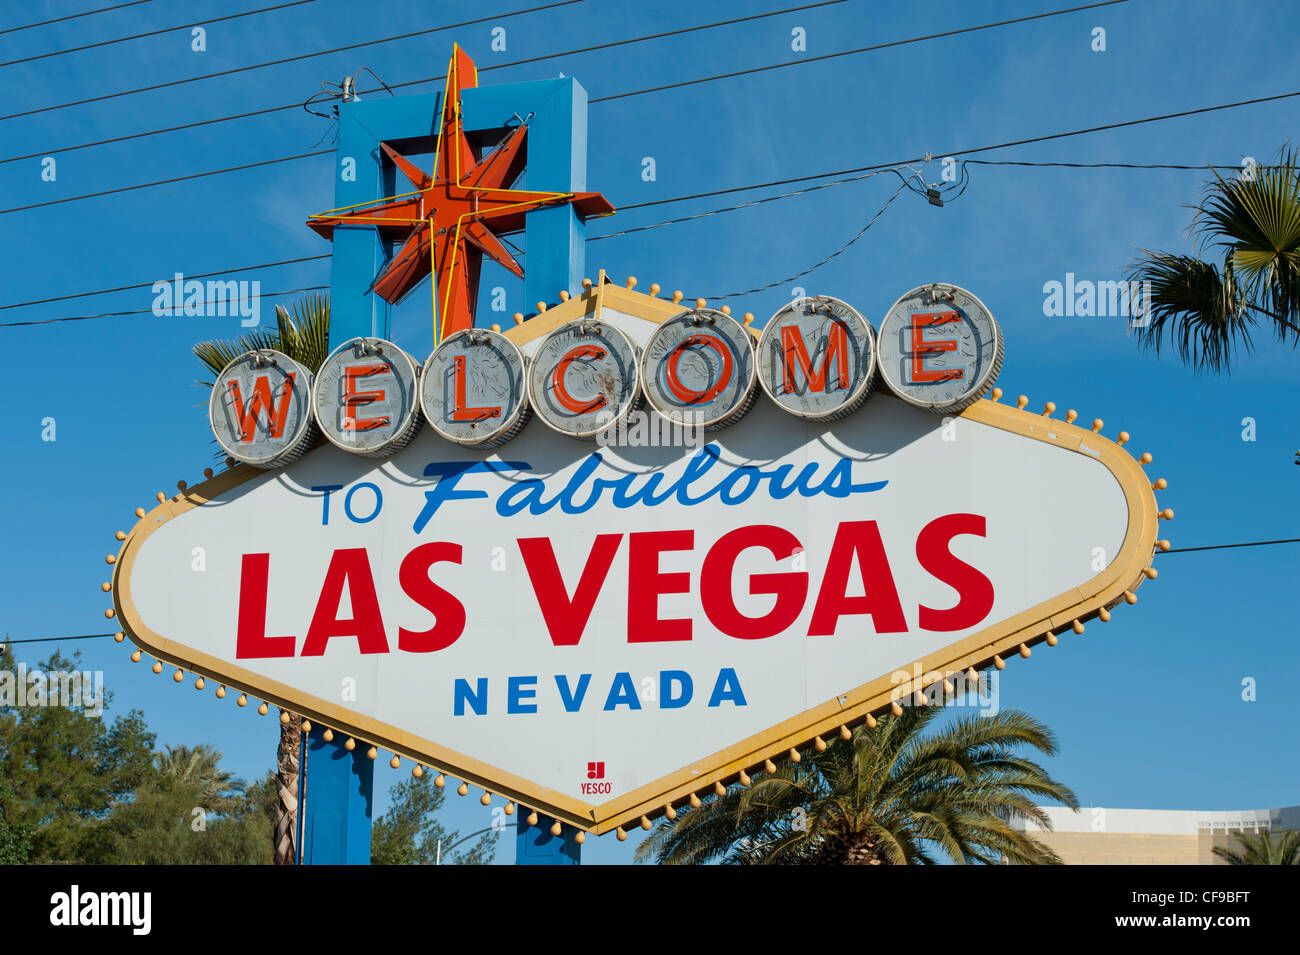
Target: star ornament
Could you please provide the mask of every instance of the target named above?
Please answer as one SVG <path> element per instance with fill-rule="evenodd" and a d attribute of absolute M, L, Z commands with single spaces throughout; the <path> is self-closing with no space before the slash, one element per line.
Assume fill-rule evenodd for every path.
<path fill-rule="evenodd" d="M 448 68 L 433 174 L 427 173 L 383 142 L 380 147 L 415 190 L 377 201 L 309 216 L 307 225 L 329 240 L 337 226 L 375 225 L 384 237 L 402 240 L 399 248 L 374 279 L 372 290 L 390 304 L 400 302 L 428 276 L 433 275 L 435 345 L 443 336 L 472 327 L 483 255 L 522 278 L 523 270 L 500 237 L 522 231 L 528 211 L 570 204 L 582 219 L 611 215 L 615 208 L 598 192 L 569 193 L 511 189 L 526 166 L 527 122 L 521 123 L 494 149 L 482 158 L 466 136 L 461 111 L 460 91 L 477 86 L 477 69 L 472 59 L 456 45 Z"/>

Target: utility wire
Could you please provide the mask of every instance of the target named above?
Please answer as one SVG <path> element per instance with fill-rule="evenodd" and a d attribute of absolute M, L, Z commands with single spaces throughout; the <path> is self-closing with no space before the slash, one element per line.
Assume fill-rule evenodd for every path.
<path fill-rule="evenodd" d="M 651 89 L 611 95 L 594 99 L 590 103 L 604 102 L 642 94 L 648 92 L 657 92 L 780 69 L 870 52 L 936 39 L 943 38 L 1073 13 L 1128 2 L 1128 0 L 1103 0 L 1095 3 L 1011 19 L 930 34 L 795 60 L 663 85 Z"/>
<path fill-rule="evenodd" d="M 788 198 L 825 188 L 863 180 L 883 172 L 898 172 L 893 169 L 884 169 L 866 175 L 815 185 L 804 189 L 767 197 L 736 205 L 590 238 L 591 242 L 618 237 L 734 211 Z M 151 313 L 153 309 L 138 309 L 123 311 L 0 323 L 0 328 L 31 326 Z M 286 264 L 327 259 L 331 257 L 330 252 L 319 255 L 268 263 L 231 270 L 218 271 L 187 276 L 186 280 L 221 275 L 228 275 Z M 844 251 L 861 237 L 892 202 L 897 192 L 862 230 L 843 247 L 814 266 L 794 277 L 764 288 L 774 287 L 812 272 Z M 17 303 L 0 307 L 0 309 L 16 307 L 25 304 L 38 304 L 98 294 L 100 292 L 86 292 L 42 300 L 38 303 Z M 305 292 L 326 290 L 329 286 L 313 286 L 273 293 L 265 293 L 264 298 Z M 153 283 L 141 283 L 137 285 L 119 287 L 110 291 L 120 291 L 152 287 Z M 723 299 L 746 293 L 735 293 L 727 296 L 709 296 L 715 299 Z M 516 248 L 516 256 L 523 257 L 525 253 Z M 911 186 L 905 178 L 902 189 Z"/>
<path fill-rule="evenodd" d="M 1107 123 L 1100 126 L 1091 126 L 1081 130 L 1070 130 L 1065 133 L 1051 133 L 1026 139 L 1016 139 L 1009 142 L 962 149 L 951 149 L 934 154 L 938 156 L 969 156 L 975 153 L 1026 145 L 1033 143 L 1046 143 L 1056 139 L 1061 139 L 1135 126 L 1140 126 L 1150 122 L 1162 122 L 1184 117 L 1216 112 L 1222 109 L 1233 109 L 1300 96 L 1300 90 L 1269 96 L 1257 96 L 1253 99 L 1238 101 L 1193 109 L 1183 109 L 1176 113 L 1163 113 L 1158 116 L 1150 116 L 1135 120 Z M 133 186 L 123 186 L 77 196 L 66 196 L 62 199 L 55 199 L 0 210 L 0 216 L 6 216 L 10 213 L 42 208 L 102 196 L 167 185 L 171 183 L 237 172 L 244 169 L 250 169 L 303 159 L 313 156 L 324 156 L 334 149 L 318 149 L 314 152 L 297 153 L 293 156 L 282 156 L 277 159 L 263 160 L 220 169 L 210 169 L 204 173 L 192 173 L 171 178 L 139 183 Z M 893 166 L 922 161 L 925 157 L 916 157 L 912 159 L 870 166 L 861 166 L 857 169 L 842 169 L 837 172 L 822 175 L 840 175 L 866 172 L 871 169 L 882 169 Z M 655 92 L 668 87 L 652 87 L 640 92 Z M 1112 4 L 1122 0 L 1107 0 Z M 590 100 L 596 103 L 603 100 Z"/>
<path fill-rule="evenodd" d="M 712 197 L 857 173 L 873 173 L 924 161 L 924 157 L 914 157 L 903 161 L 782 179 L 618 206 L 618 211 L 624 212 L 696 199 Z M 659 228 L 799 195 L 819 189 L 859 181 L 870 176 L 860 175 L 819 184 L 809 188 L 697 214 L 591 237 L 587 241 L 595 241 Z M 152 287 L 153 281 L 0 305 L 0 311 Z M 189 278 L 204 278 L 327 259 L 331 253 L 318 254 L 196 274 Z M 1237 168 L 1228 164 L 1185 165 L 1161 164 L 1093 163 L 1089 167 L 1108 168 L 1177 169 L 1196 170 L 1208 168 Z M 1071 164 L 1048 162 L 1017 162 L 1013 165 L 1052 167 Z M 970 160 L 965 162 L 998 165 L 1003 163 L 984 160 Z M 999 147 L 977 147 L 978 151 Z"/>
<path fill-rule="evenodd" d="M 116 636 L 116 632 L 112 633 L 101 633 L 95 634 L 73 635 L 58 637 L 30 638 L 13 640 L 5 638 L 0 638 L 0 647 L 9 645 L 53 642 L 99 638 Z"/>
<path fill-rule="evenodd" d="M 0 35 L 11 33 L 81 18 L 151 2 L 153 0 L 129 0 L 131 1 L 80 13 L 67 15 L 33 23 L 9 28 L 0 29 Z"/>
<path fill-rule="evenodd" d="M 593 242 L 651 230 L 671 225 L 679 224 L 719 214 L 735 211 L 770 202 L 798 196 L 822 189 L 864 180 L 889 170 L 882 169 L 872 173 L 818 184 L 802 189 L 773 196 L 765 197 L 747 202 L 686 216 L 592 237 L 586 241 Z M 698 194 L 690 196 L 667 199 L 640 205 L 660 204 L 698 198 Z M 771 184 L 766 183 L 755 186 L 736 188 L 741 189 L 761 188 Z M 627 211 L 635 206 L 619 207 L 619 211 Z"/>
<path fill-rule="evenodd" d="M 301 159 L 333 153 L 335 150 L 320 150 L 229 167 L 126 186 L 0 210 L 1 215 L 116 194 L 217 175 L 294 161 Z"/>
<path fill-rule="evenodd" d="M 258 14 L 317 2 L 317 0 L 291 0 L 283 3 L 257 9 L 160 29 L 39 54 L 0 63 L 0 68 L 48 58 L 112 45 L 132 40 L 139 39 L 216 23 L 238 19 Z"/>
<path fill-rule="evenodd" d="M 507 62 L 478 67 L 480 73 L 595 51 L 614 48 L 659 39 L 845 2 L 845 0 L 823 0 L 815 3 L 620 40 Z M 301 102 L 287 104 L 151 130 L 24 155 L 0 159 L 0 164 L 71 151 L 293 109 L 301 109 Z M 260 64 L 253 67 L 240 68 L 113 94 L 23 113 L 0 116 L 0 120 L 18 117 L 79 104 L 172 86 L 271 64 Z M 565 4 L 559 3 L 467 22 L 475 23 L 502 19 Z M 391 88 L 403 88 L 445 79 L 445 74 L 396 84 Z M 414 35 L 414 33 L 358 45 L 372 45 Z M 335 51 L 320 51 L 306 56 L 316 56 Z M 467 24 L 456 24 L 436 29 L 443 30 Z M 565 0 L 566 4 L 580 0 Z M 363 94 L 378 91 L 359 91 Z"/>
<path fill-rule="evenodd" d="M 755 288 L 721 295 L 708 295 L 700 296 L 710 301 L 721 301 L 768 290 L 791 282 L 810 274 L 840 255 L 854 245 L 873 226 L 904 190 L 910 187 L 905 178 L 904 181 L 885 203 L 856 234 L 840 247 L 813 265 L 785 279 Z"/>
<path fill-rule="evenodd" d="M 156 282 L 146 282 L 136 284 L 85 292 L 75 293 L 0 306 L 0 310 L 54 302 L 152 287 Z M 187 276 L 187 278 L 195 279 L 229 275 L 244 272 L 330 258 L 331 252 L 318 255 L 308 256 L 229 269 L 206 272 Z"/>
<path fill-rule="evenodd" d="M 695 220 L 801 195 L 821 189 L 867 179 L 882 172 L 895 171 L 891 169 L 884 169 L 864 175 L 815 185 L 807 188 L 718 209 L 589 238 L 589 242 L 623 236 Z M 31 326 L 150 313 L 153 309 L 139 309 L 134 310 L 1 323 L 0 328 Z M 290 264 L 329 259 L 331 252 L 318 255 L 266 263 L 227 270 L 221 270 L 186 276 L 186 280 L 211 277 L 219 275 L 227 276 L 244 272 Z M 147 282 L 111 289 L 77 293 L 28 302 L 0 306 L 0 310 L 28 305 L 41 304 L 114 292 L 150 288 L 154 283 Z M 284 292 L 266 293 L 264 298 L 304 292 L 326 290 L 329 286 L 314 286 Z M 515 248 L 517 257 L 523 257 L 525 253 Z M 682 201 L 676 200 L 661 200 L 661 202 Z"/>
<path fill-rule="evenodd" d="M 1194 552 L 1249 547 L 1267 546 L 1281 544 L 1300 543 L 1300 537 L 1290 539 L 1284 539 L 1235 543 L 1179 548 L 1175 548 L 1162 552 L 1157 552 L 1157 557 L 1161 553 L 1177 553 Z"/>
<path fill-rule="evenodd" d="M 733 73 L 717 75 L 654 88 L 649 90 L 627 92 L 591 100 L 590 104 L 727 78 L 806 64 L 875 50 L 921 42 L 932 39 L 979 31 L 1026 21 L 1062 15 L 1096 7 L 1128 2 L 1128 0 L 1103 0 L 1098 3 L 1049 12 L 1016 19 L 977 25 L 936 34 L 907 38 L 882 44 L 758 67 Z M 122 91 L 0 116 L 0 120 L 12 119 L 173 86 L 209 77 L 202 77 L 177 80 L 131 90 Z M 479 73 L 570 54 L 560 53 L 507 63 L 490 65 L 479 69 Z M 445 79 L 445 74 L 391 84 L 392 90 L 436 82 Z M 572 52 L 584 52 L 641 41 L 639 39 L 595 46 Z M 291 104 L 287 106 L 267 108 L 266 113 L 302 105 Z M 241 72 L 244 68 L 236 68 L 217 75 Z M 379 91 L 377 90 L 359 90 L 359 96 Z M 238 117 L 224 117 L 210 122 L 217 122 Z M 733 22 L 740 22 L 748 18 L 741 18 Z M 579 0 L 562 0 L 566 3 Z"/>
<path fill-rule="evenodd" d="M 69 316 L 38 320 L 17 321 L 0 324 L 0 328 L 5 328 L 31 326 L 114 317 L 119 317 L 154 313 L 154 308 L 149 308 L 87 315 Z M 328 284 L 274 292 L 260 293 L 256 298 L 272 298 L 308 292 L 329 290 Z M 232 301 L 240 302 L 253 300 L 254 296 L 244 296 Z M 177 304 L 172 311 L 181 311 L 183 307 Z M 164 317 L 182 317 L 178 315 Z"/>
<path fill-rule="evenodd" d="M 342 51 L 361 48 L 444 31 L 481 23 L 506 19 L 528 13 L 541 11 L 577 3 L 584 0 L 558 0 L 544 5 L 460 22 L 332 49 L 287 57 L 271 61 L 173 80 L 133 89 L 98 95 L 69 102 L 0 116 L 0 121 L 43 113 L 178 86 L 208 79 L 240 73 Z M 290 107 L 277 107 L 259 112 L 272 112 Z M 298 108 L 302 103 L 290 104 Z M 195 123 L 189 125 L 203 125 L 206 123 Z"/>
<path fill-rule="evenodd" d="M 1094 168 L 1109 168 L 1143 170 L 1190 170 L 1241 169 L 1240 164 L 1219 164 L 1209 163 L 1192 165 L 1188 164 L 1101 162 L 1095 163 L 992 160 L 963 160 L 963 164 L 1001 166 L 1049 167 L 1089 169 Z"/>

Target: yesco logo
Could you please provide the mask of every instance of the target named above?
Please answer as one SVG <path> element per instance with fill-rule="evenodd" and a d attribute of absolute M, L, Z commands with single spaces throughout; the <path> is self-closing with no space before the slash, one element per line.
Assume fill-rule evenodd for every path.
<path fill-rule="evenodd" d="M 64 927 L 93 926 L 126 926 L 131 928 L 134 935 L 148 935 L 151 930 L 151 892 L 82 892 L 75 883 L 68 892 L 59 892 L 51 895 L 50 925 Z"/>

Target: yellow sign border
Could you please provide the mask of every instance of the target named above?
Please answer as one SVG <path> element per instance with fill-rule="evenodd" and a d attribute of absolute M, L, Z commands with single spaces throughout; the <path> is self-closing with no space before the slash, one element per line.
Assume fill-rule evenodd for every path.
<path fill-rule="evenodd" d="M 964 410 L 961 417 L 1085 455 L 1106 467 L 1121 485 L 1130 515 L 1121 550 L 1104 571 L 1081 585 L 898 669 L 922 674 L 919 680 L 898 683 L 889 673 L 617 798 L 595 806 L 357 713 L 166 638 L 146 627 L 135 609 L 129 576 L 142 543 L 161 525 L 266 472 L 241 464 L 162 501 L 129 531 L 114 562 L 112 589 L 116 618 L 135 645 L 161 661 L 254 696 L 357 739 L 359 744 L 380 747 L 597 835 L 641 823 L 692 797 L 738 779 L 741 774 L 812 742 L 820 745 L 849 725 L 890 707 L 891 703 L 955 673 L 1004 664 L 1003 657 L 1016 653 L 1026 656 L 1037 643 L 1098 616 L 1109 620 L 1109 609 L 1122 601 L 1135 602 L 1138 586 L 1155 573 L 1151 566 L 1160 518 L 1172 512 L 1158 513 L 1153 487 L 1142 466 L 1117 443 L 1070 423 L 985 399 Z M 503 333 L 519 346 L 575 318 L 599 313 L 605 305 L 659 324 L 689 306 L 606 283 L 603 271 L 596 286 Z"/>

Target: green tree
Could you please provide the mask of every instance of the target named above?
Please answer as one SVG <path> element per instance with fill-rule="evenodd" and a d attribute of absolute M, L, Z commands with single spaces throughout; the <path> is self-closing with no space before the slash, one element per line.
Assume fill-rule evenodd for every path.
<path fill-rule="evenodd" d="M 436 817 L 446 797 L 443 789 L 430 784 L 428 774 L 393 785 L 390 791 L 391 804 L 388 812 L 373 821 L 371 833 L 371 863 L 377 865 L 428 865 L 437 862 L 439 841 L 442 844 L 442 864 L 489 864 L 494 857 L 496 842 L 503 832 L 495 830 L 484 834 L 468 848 L 451 852 L 447 849 L 460 841 L 459 831 L 446 831 Z M 506 828 L 504 833 L 513 833 L 513 828 Z"/>
<path fill-rule="evenodd" d="M 1232 865 L 1300 865 L 1300 830 L 1285 830 L 1275 836 L 1267 831 L 1256 834 L 1241 832 L 1235 833 L 1240 849 L 1236 850 L 1220 847 L 1213 847 L 1214 855 Z"/>
<path fill-rule="evenodd" d="M 30 861 L 40 863 L 85 861 L 95 851 L 96 827 L 117 804 L 130 799 L 138 786 L 152 775 L 154 735 L 148 730 L 141 712 L 134 710 L 109 722 L 106 716 L 95 716 L 82 701 L 69 701 L 69 705 L 36 705 L 15 695 L 12 699 L 0 694 L 0 776 L 7 784 L 0 792 L 0 814 L 8 828 L 30 834 Z M 69 660 L 56 651 L 38 669 L 44 673 L 80 669 L 80 654 Z M 0 671 L 16 675 L 17 665 L 11 646 L 0 655 Z M 106 707 L 113 697 L 107 690 L 102 697 Z M 33 685 L 34 672 L 28 675 L 29 687 Z"/>
<path fill-rule="evenodd" d="M 160 775 L 170 777 L 179 783 L 196 789 L 205 807 L 219 811 L 239 803 L 244 794 L 245 784 L 231 773 L 220 768 L 221 753 L 208 744 L 200 744 L 193 747 L 182 745 L 168 746 L 155 757 L 155 767 Z"/>
<path fill-rule="evenodd" d="M 942 728 L 932 728 L 943 708 L 908 707 L 900 717 L 882 716 L 874 729 L 858 726 L 848 742 L 838 741 L 821 752 L 809 751 L 797 762 L 782 760 L 776 772 L 703 803 L 699 808 L 679 810 L 676 821 L 661 819 L 651 836 L 637 848 L 636 860 L 689 865 L 719 860 L 731 864 L 783 863 L 848 865 L 933 864 L 938 851 L 957 863 L 1060 864 L 1059 856 L 1011 822 L 1024 819 L 1051 826 L 1036 800 L 1054 800 L 1077 809 L 1075 793 L 1016 751 L 1024 745 L 1049 755 L 1058 751 L 1055 737 L 1047 727 L 1024 712 L 1008 711 L 992 716 L 960 716 Z"/>
<path fill-rule="evenodd" d="M 117 864 L 190 865 L 268 864 L 272 863 L 271 822 L 264 805 L 235 785 L 216 794 L 225 808 L 217 812 L 212 808 L 213 790 L 202 780 L 160 772 L 138 789 L 131 801 L 119 804 L 101 825 L 98 840 L 100 859 L 93 860 Z"/>
<path fill-rule="evenodd" d="M 4 778 L 0 777 L 0 865 L 10 865 L 27 863 L 31 854 L 31 834 L 29 828 L 10 821 L 6 807 L 12 805 L 15 796 L 12 789 Z"/>
<path fill-rule="evenodd" d="M 1194 206 L 1188 234 L 1199 244 L 1195 255 L 1145 251 L 1129 269 L 1128 280 L 1147 283 L 1147 325 L 1136 329 L 1138 344 L 1157 353 L 1167 338 L 1182 361 L 1196 370 L 1227 371 L 1239 350 L 1252 351 L 1251 331 L 1262 322 L 1282 344 L 1300 342 L 1300 174 L 1292 148 L 1283 148 L 1277 164 L 1245 171 L 1242 176 L 1226 179 L 1215 172 L 1200 203 Z"/>
<path fill-rule="evenodd" d="M 316 373 L 329 353 L 330 305 L 326 295 L 314 295 L 294 304 L 292 313 L 281 306 L 275 306 L 276 330 L 259 331 L 231 339 L 197 343 L 192 350 L 210 373 L 215 377 L 233 360 L 248 351 L 266 349 L 279 351 Z M 288 722 L 282 720 L 276 760 L 276 809 L 272 836 L 276 864 L 295 864 L 298 856 L 297 837 L 300 777 L 299 758 L 302 736 L 302 718 L 291 714 Z M 199 382 L 209 388 L 212 382 Z"/>

